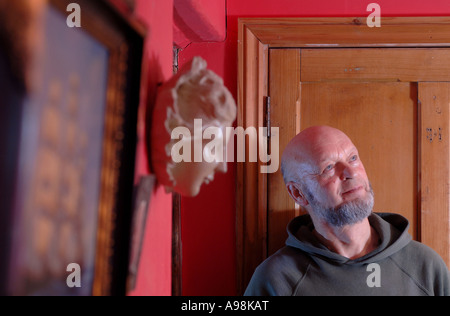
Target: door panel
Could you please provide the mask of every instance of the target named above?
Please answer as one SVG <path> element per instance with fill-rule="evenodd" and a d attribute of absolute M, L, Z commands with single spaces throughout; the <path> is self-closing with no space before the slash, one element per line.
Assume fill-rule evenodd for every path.
<path fill-rule="evenodd" d="M 303 82 L 315 81 L 348 80 L 395 81 L 409 82 L 428 81 L 450 81 L 450 52 L 449 48 L 421 49 L 393 48 L 379 48 L 375 49 L 303 49 L 301 57 L 302 61 L 301 78 Z"/>
<path fill-rule="evenodd" d="M 298 131 L 298 121 L 300 117 L 299 108 L 300 102 L 300 50 L 296 49 L 286 49 L 284 50 L 271 50 L 269 72 L 270 76 L 269 85 L 269 92 L 271 99 L 271 107 L 276 110 L 270 113 L 271 126 L 275 127 L 279 127 L 279 135 L 272 135 L 272 137 L 279 137 L 280 160 L 282 152 L 290 140 Z M 268 174 L 268 194 L 267 198 L 268 208 L 267 220 L 268 224 L 268 234 L 267 239 L 268 253 L 271 254 L 280 248 L 284 243 L 287 236 L 286 223 L 299 214 L 294 202 L 290 197 L 286 189 L 280 169 L 275 174 Z"/>
<path fill-rule="evenodd" d="M 449 127 L 450 123 L 450 83 L 446 82 L 428 82 L 419 84 L 419 97 L 421 108 L 421 128 L 420 173 L 421 214 L 421 241 L 436 250 L 442 257 L 450 268 L 450 163 L 450 131 Z"/>

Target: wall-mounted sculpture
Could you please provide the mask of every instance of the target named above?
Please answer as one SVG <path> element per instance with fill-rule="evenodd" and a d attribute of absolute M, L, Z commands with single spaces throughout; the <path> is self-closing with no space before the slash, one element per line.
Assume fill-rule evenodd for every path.
<path fill-rule="evenodd" d="M 226 135 L 225 128 L 232 125 L 236 117 L 236 104 L 231 94 L 223 84 L 223 80 L 212 71 L 207 69 L 207 64 L 201 57 L 196 57 L 188 63 L 172 78 L 159 88 L 153 115 L 151 130 L 151 165 L 159 183 L 165 186 L 168 192 L 174 191 L 184 196 L 197 196 L 203 183 L 208 183 L 214 179 L 215 172 L 227 172 L 226 159 L 214 159 L 211 163 L 206 159 L 198 159 L 194 157 L 197 149 L 197 155 L 201 143 L 201 157 L 206 151 L 202 150 L 212 139 L 204 139 L 204 131 L 211 127 L 215 127 L 220 132 L 213 137 L 225 139 L 214 139 L 216 144 L 221 142 L 226 146 Z M 173 145 L 184 148 L 192 148 L 189 159 L 184 159 L 180 161 L 173 156 Z M 174 129 L 185 131 L 181 137 L 173 136 Z M 199 131 L 199 122 L 202 130 Z M 182 155 L 186 157 L 186 151 Z"/>

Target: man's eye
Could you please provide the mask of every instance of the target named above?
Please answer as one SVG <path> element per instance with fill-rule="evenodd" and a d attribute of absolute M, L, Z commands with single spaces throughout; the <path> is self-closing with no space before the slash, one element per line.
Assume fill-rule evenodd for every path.
<path fill-rule="evenodd" d="M 332 165 L 328 165 L 324 170 L 324 172 L 327 172 L 332 170 L 334 166 Z"/>
<path fill-rule="evenodd" d="M 355 155 L 351 157 L 350 160 L 352 162 L 358 160 L 358 156 L 356 155 Z"/>

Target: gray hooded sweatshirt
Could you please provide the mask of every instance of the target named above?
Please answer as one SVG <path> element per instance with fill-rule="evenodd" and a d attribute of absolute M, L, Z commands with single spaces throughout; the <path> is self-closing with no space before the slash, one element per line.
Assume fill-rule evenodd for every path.
<path fill-rule="evenodd" d="M 449 271 L 441 257 L 430 248 L 413 240 L 408 231 L 409 223 L 405 218 L 399 215 L 386 213 L 373 213 L 369 218 L 370 225 L 378 232 L 380 239 L 380 246 L 372 252 L 360 258 L 353 260 L 342 256 L 329 250 L 317 240 L 312 232 L 314 227 L 309 215 L 300 216 L 290 222 L 287 229 L 289 236 L 284 247 L 262 263 L 256 270 L 245 293 L 246 296 L 279 296 L 352 295 L 359 296 L 363 295 L 438 296 L 450 296 L 450 278 Z"/>

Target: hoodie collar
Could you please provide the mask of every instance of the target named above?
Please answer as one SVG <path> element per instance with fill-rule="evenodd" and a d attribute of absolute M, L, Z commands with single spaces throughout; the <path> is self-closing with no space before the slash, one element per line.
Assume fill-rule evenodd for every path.
<path fill-rule="evenodd" d="M 353 260 L 340 255 L 331 251 L 319 242 L 312 232 L 314 228 L 310 215 L 300 216 L 292 220 L 287 227 L 288 237 L 285 245 L 299 249 L 311 255 L 339 264 L 345 264 L 358 265 L 377 262 L 386 258 L 397 252 L 406 246 L 412 239 L 411 235 L 408 233 L 409 223 L 407 219 L 400 215 L 388 213 L 372 213 L 368 218 L 371 226 L 376 230 L 380 237 L 380 246 L 370 253 L 362 257 Z"/>

